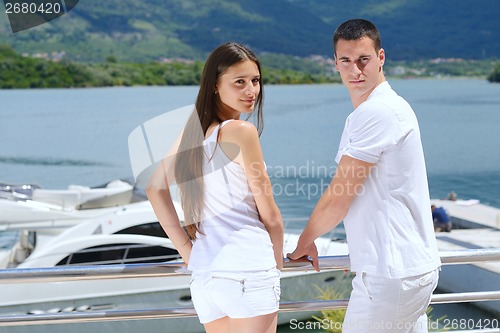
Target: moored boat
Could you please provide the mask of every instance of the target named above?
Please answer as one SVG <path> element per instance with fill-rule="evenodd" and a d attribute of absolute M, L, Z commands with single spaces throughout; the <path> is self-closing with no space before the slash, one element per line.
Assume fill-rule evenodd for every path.
<path fill-rule="evenodd" d="M 11 262 L 6 266 L 22 268 L 73 266 L 175 261 L 179 258 L 177 252 L 162 230 L 148 201 L 101 217 L 81 222 L 57 234 L 51 235 L 35 232 L 27 235 L 25 240 L 20 240 L 19 246 L 28 245 L 23 253 L 28 254 L 20 263 Z M 0 315 L 53 313 L 62 312 L 77 312 L 150 308 L 169 308 L 192 307 L 189 289 L 190 275 L 171 277 L 128 278 L 87 280 L 66 282 L 41 282 L 10 284 L 0 284 Z M 335 271 L 326 271 L 320 272 L 309 271 L 305 272 L 283 272 L 281 302 L 315 299 L 320 297 L 320 288 L 334 287 L 340 290 L 349 290 L 351 277 L 350 273 Z M 201 332 L 202 328 L 197 318 L 179 318 L 169 320 L 162 332 Z M 327 238 L 321 238 L 316 241 L 320 255 L 334 255 L 347 254 L 347 247 L 345 243 L 331 241 Z M 280 314 L 279 319 L 281 323 L 287 323 L 291 318 L 300 320 L 310 318 L 311 312 Z M 287 233 L 284 252 L 292 252 L 298 239 L 298 234 Z M 67 329 L 71 328 L 72 332 L 87 331 L 88 324 L 66 324 Z M 148 325 L 144 332 L 158 332 L 154 325 Z M 117 322 L 116 327 L 120 326 L 122 332 L 132 332 Z M 24 326 L 22 332 L 29 332 L 34 327 Z M 181 217 L 180 207 L 176 205 Z M 32 239 L 32 245 L 26 239 Z"/>

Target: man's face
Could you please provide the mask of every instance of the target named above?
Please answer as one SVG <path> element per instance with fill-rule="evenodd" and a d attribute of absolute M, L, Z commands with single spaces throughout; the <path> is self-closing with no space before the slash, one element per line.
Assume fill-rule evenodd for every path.
<path fill-rule="evenodd" d="M 385 54 L 383 49 L 376 51 L 374 46 L 374 42 L 368 37 L 363 37 L 357 40 L 349 41 L 341 39 L 337 42 L 335 56 L 335 61 L 336 67 L 340 74 L 343 82 L 347 88 L 352 98 L 364 101 L 373 90 L 381 81 L 383 77 L 382 70 L 385 58 Z"/>

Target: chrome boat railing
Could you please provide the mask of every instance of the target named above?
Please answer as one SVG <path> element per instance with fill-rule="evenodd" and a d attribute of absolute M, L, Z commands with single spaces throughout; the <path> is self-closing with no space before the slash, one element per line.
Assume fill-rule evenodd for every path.
<path fill-rule="evenodd" d="M 189 274 L 184 264 L 178 263 L 144 264 L 132 264 L 97 266 L 83 266 L 44 268 L 10 269 L 0 270 L 0 284 L 44 282 L 54 282 L 88 280 L 128 278 L 164 277 Z M 196 314 L 193 308 L 166 308 L 164 309 L 142 309 L 99 311 L 71 313 L 39 314 L 0 316 L 0 326 L 14 326 L 108 321 L 117 321 L 137 319 L 148 319 L 194 317 Z M 468 264 L 475 264 L 483 262 L 500 261 L 500 248 L 498 249 L 482 249 L 447 251 L 440 252 L 443 265 Z M 346 308 L 349 300 L 316 300 L 314 301 L 284 302 L 280 303 L 280 312 L 315 311 Z M 500 300 L 500 290 L 494 291 L 441 294 L 436 294 L 432 296 L 431 304 L 487 301 Z M 322 270 L 349 270 L 349 256 L 329 256 L 320 258 L 320 266 Z M 312 270 L 311 264 L 307 262 L 291 262 L 286 259 L 284 271 L 301 271 Z M 453 331 L 464 333 L 472 332 L 477 333 L 499 332 L 499 328 L 459 331 Z"/>

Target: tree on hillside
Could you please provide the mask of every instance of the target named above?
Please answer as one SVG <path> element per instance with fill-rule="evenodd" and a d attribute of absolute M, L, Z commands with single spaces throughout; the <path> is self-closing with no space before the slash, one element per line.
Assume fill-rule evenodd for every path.
<path fill-rule="evenodd" d="M 499 83 L 500 81 L 500 61 L 495 67 L 493 71 L 488 77 L 488 81 L 491 82 L 495 82 Z"/>

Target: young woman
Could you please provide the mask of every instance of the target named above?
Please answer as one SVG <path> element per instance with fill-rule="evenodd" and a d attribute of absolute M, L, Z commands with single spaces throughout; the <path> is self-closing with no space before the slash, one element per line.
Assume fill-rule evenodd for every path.
<path fill-rule="evenodd" d="M 149 199 L 162 226 L 192 272 L 191 292 L 194 305 L 200 320 L 208 333 L 236 332 L 241 333 L 276 332 L 280 290 L 280 271 L 283 265 L 283 224 L 281 214 L 274 200 L 259 141 L 259 135 L 262 129 L 262 110 L 263 92 L 261 71 L 258 59 L 248 48 L 236 43 L 226 43 L 216 48 L 207 59 L 202 76 L 195 111 L 186 126 L 170 167 L 166 161 L 154 174 L 146 191 Z M 186 227 L 182 227 L 173 205 L 168 186 L 174 178 L 179 189 Z M 258 128 L 251 123 L 240 119 L 241 114 L 251 114 L 255 108 Z"/>

